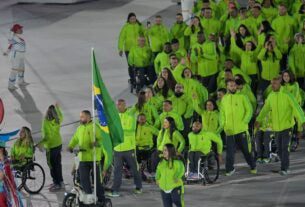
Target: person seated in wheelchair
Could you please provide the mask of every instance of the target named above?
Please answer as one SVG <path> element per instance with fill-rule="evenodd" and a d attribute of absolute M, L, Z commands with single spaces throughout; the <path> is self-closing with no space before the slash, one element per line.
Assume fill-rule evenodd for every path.
<path fill-rule="evenodd" d="M 203 130 L 202 129 L 202 123 L 198 121 L 195 121 L 192 126 L 192 132 L 188 134 L 189 142 L 189 152 L 188 156 L 189 172 L 187 176 L 187 179 L 199 179 L 198 172 L 198 161 L 201 159 L 208 159 L 208 157 L 212 151 L 212 142 L 216 143 L 217 149 L 217 153 L 219 161 L 222 162 L 222 158 L 223 144 L 221 139 L 219 135 L 217 135 L 214 133 Z"/>
<path fill-rule="evenodd" d="M 145 114 L 139 114 L 137 118 L 136 137 L 136 149 L 137 161 L 140 165 L 144 160 L 144 162 L 148 162 L 150 159 L 151 155 L 154 150 L 154 136 L 156 136 L 159 134 L 159 130 L 153 126 L 147 123 Z M 150 165 L 151 164 L 147 163 L 147 168 L 148 172 L 147 175 L 152 172 L 151 171 Z M 143 174 L 144 169 L 141 169 Z"/>
<path fill-rule="evenodd" d="M 10 158 L 14 169 L 21 170 L 33 159 L 34 155 L 34 145 L 32 137 L 31 130 L 27 127 L 23 126 L 25 127 L 22 127 L 19 134 L 19 138 L 17 140 L 13 145 L 10 152 Z"/>

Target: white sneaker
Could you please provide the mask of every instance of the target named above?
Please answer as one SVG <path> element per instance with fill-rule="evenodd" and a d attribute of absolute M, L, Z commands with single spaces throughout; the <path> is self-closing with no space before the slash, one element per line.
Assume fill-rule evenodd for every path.
<path fill-rule="evenodd" d="M 199 178 L 198 173 L 193 173 L 192 175 L 192 179 L 198 179 Z"/>
<path fill-rule="evenodd" d="M 8 86 L 8 90 L 13 91 L 19 88 L 13 85 L 12 86 Z"/>

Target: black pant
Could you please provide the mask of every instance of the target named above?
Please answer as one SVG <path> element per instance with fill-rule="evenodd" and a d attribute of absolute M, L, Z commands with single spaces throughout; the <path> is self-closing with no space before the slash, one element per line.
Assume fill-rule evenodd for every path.
<path fill-rule="evenodd" d="M 92 173 L 94 169 L 93 168 L 93 162 L 87 161 L 81 161 L 79 165 L 79 171 L 80 179 L 80 183 L 83 189 L 86 194 L 92 194 L 92 188 L 91 183 Z M 100 165 L 100 164 L 98 161 L 96 164 L 96 189 L 97 193 L 98 201 L 102 202 L 105 200 L 104 193 L 104 189 L 101 182 Z"/>
<path fill-rule="evenodd" d="M 159 162 L 160 162 L 161 158 L 160 159 L 160 154 L 162 154 L 162 152 L 161 152 L 156 149 L 151 155 L 152 167 L 152 172 L 156 172 L 157 167 Z"/>
<path fill-rule="evenodd" d="M 119 191 L 122 181 L 122 176 L 123 162 L 125 161 L 131 170 L 134 178 L 134 182 L 136 186 L 137 189 L 142 189 L 142 184 L 141 177 L 139 172 L 137 163 L 136 159 L 135 150 L 131 150 L 129 151 L 119 152 L 115 151 L 114 154 L 114 180 L 112 188 L 113 191 Z"/>
<path fill-rule="evenodd" d="M 252 170 L 256 168 L 256 163 L 252 154 L 251 149 L 251 143 L 249 135 L 245 132 L 243 132 L 235 135 L 233 135 L 227 136 L 227 144 L 226 163 L 226 172 L 230 172 L 234 170 L 235 153 L 236 149 L 236 144 L 242 152 L 246 161 Z"/>
<path fill-rule="evenodd" d="M 262 158 L 262 159 L 271 157 L 270 156 L 270 146 L 271 134 L 274 132 L 268 131 L 263 131 L 259 130 L 256 134 L 256 141 L 255 139 L 256 144 L 257 158 Z"/>
<path fill-rule="evenodd" d="M 201 78 L 201 80 L 202 84 L 206 87 L 209 93 L 212 93 L 216 91 L 217 87 L 217 73 L 215 74 L 210 76 L 204 77 Z"/>
<path fill-rule="evenodd" d="M 249 75 L 249 76 L 251 79 L 251 87 L 252 91 L 256 97 L 257 92 L 258 82 L 258 78 L 257 74 L 253 74 L 255 75 Z"/>
<path fill-rule="evenodd" d="M 176 207 L 182 207 L 184 202 L 182 187 L 177 187 L 172 190 L 171 193 L 167 193 L 161 190 L 161 195 L 164 207 L 173 207 L 173 205 L 174 203 Z"/>
<path fill-rule="evenodd" d="M 49 169 L 50 167 L 50 173 L 53 180 L 53 183 L 59 185 L 63 182 L 62 169 L 61 157 L 62 145 L 59 146 L 54 148 L 52 148 L 46 151 L 46 153 Z"/>
<path fill-rule="evenodd" d="M 198 163 L 199 159 L 203 156 L 203 153 L 198 151 L 194 152 L 189 152 L 189 157 L 188 155 L 189 162 L 190 172 L 193 173 L 197 173 L 198 171 Z"/>
<path fill-rule="evenodd" d="M 281 162 L 281 170 L 286 171 L 289 169 L 289 147 L 292 135 L 292 131 L 291 129 L 287 129 L 279 132 L 275 132 L 275 136 L 277 144 L 278 150 L 278 154 L 280 158 Z"/>
<path fill-rule="evenodd" d="M 264 91 L 267 89 L 270 84 L 270 81 L 269 80 L 261 79 L 259 85 L 259 89 L 262 93 L 263 96 Z"/>
<path fill-rule="evenodd" d="M 299 87 L 303 90 L 305 90 L 305 78 L 297 78 L 297 83 L 298 81 Z"/>
<path fill-rule="evenodd" d="M 132 81 L 131 79 L 132 83 L 135 83 L 141 87 L 139 88 L 143 88 L 146 83 L 146 80 L 145 75 L 147 71 L 147 67 L 132 67 L 132 71 L 131 72 L 133 76 Z"/>
<path fill-rule="evenodd" d="M 137 156 L 137 161 L 140 165 L 143 161 L 147 162 L 147 168 L 148 172 L 152 173 L 150 172 L 152 172 L 151 167 L 151 158 L 152 150 L 139 150 L 138 148 L 136 152 Z M 145 169 L 140 169 L 143 170 Z"/>
<path fill-rule="evenodd" d="M 130 65 L 129 65 L 128 61 L 129 51 L 125 51 L 125 54 L 128 66 L 128 70 L 129 78 L 132 85 L 134 82 L 134 71 L 133 73 L 134 70 L 132 66 Z"/>
<path fill-rule="evenodd" d="M 281 71 L 287 70 L 288 60 L 288 54 L 282 54 L 282 58 L 280 62 L 280 67 Z"/>

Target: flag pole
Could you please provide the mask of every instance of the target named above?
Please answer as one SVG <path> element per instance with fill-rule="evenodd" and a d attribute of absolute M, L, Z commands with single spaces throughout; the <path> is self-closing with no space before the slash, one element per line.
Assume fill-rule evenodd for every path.
<path fill-rule="evenodd" d="M 94 48 L 92 48 L 91 51 L 91 58 L 92 76 L 92 108 L 93 126 L 94 145 L 93 150 L 93 166 L 94 184 L 94 202 L 96 205 L 97 201 L 96 197 L 97 195 L 97 182 L 96 167 L 97 169 L 96 162 L 96 148 L 95 144 L 96 140 L 96 132 L 95 115 L 95 111 L 94 88 L 94 78 L 93 69 L 92 65 L 94 60 Z"/>

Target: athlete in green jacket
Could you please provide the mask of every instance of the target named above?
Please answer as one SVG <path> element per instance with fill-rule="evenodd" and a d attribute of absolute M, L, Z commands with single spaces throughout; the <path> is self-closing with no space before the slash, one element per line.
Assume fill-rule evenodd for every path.
<path fill-rule="evenodd" d="M 192 72 L 189 68 L 184 68 L 182 77 L 183 75 L 182 83 L 184 87 L 184 93 L 190 98 L 188 99 L 192 99 L 193 94 L 197 94 L 196 95 L 198 98 L 199 103 L 203 103 L 208 99 L 209 93 L 208 95 L 208 90 L 197 80 L 193 77 Z"/>
<path fill-rule="evenodd" d="M 189 151 L 188 158 L 190 170 L 190 173 L 188 174 L 188 178 L 193 179 L 198 179 L 198 162 L 201 157 L 203 157 L 207 159 L 208 155 L 211 153 L 212 149 L 212 143 L 216 143 L 217 149 L 217 153 L 220 160 L 222 160 L 222 156 L 223 144 L 221 139 L 220 136 L 215 134 L 216 133 L 206 131 L 202 129 L 202 124 L 197 121 L 193 123 L 192 128 L 192 132 L 188 134 L 189 144 Z"/>
<path fill-rule="evenodd" d="M 163 52 L 160 52 L 156 57 L 154 61 L 154 66 L 155 72 L 158 76 L 161 73 L 162 69 L 170 64 L 170 59 L 169 57 L 171 53 L 171 44 L 168 42 L 166 42 L 163 46 Z"/>
<path fill-rule="evenodd" d="M 123 27 L 120 32 L 118 44 L 118 49 L 120 53 L 120 56 L 122 56 L 123 52 L 129 52 L 132 46 L 136 46 L 137 44 L 138 37 L 145 34 L 145 30 L 141 23 L 137 20 L 135 15 L 134 13 L 130 13 L 128 16 L 127 22 L 126 23 Z"/>
<path fill-rule="evenodd" d="M 129 167 L 133 175 L 134 179 L 134 183 L 136 187 L 134 191 L 135 194 L 142 194 L 142 183 L 137 162 L 136 155 L 136 119 L 135 115 L 133 111 L 126 108 L 126 101 L 123 99 L 119 99 L 117 102 L 117 109 L 119 113 L 120 118 L 122 127 L 124 132 L 124 139 L 122 143 L 114 147 L 114 179 L 112 187 L 111 192 L 107 195 L 111 197 L 119 197 L 119 192 L 122 181 L 122 176 L 123 162 L 125 161 Z"/>
<path fill-rule="evenodd" d="M 197 72 L 199 72 L 195 75 L 198 75 L 202 77 L 208 77 L 214 75 L 218 72 L 218 55 L 216 49 L 216 43 L 209 40 L 205 40 L 203 32 L 199 32 L 197 37 L 198 37 L 197 43 L 193 45 L 191 55 L 191 62 L 193 66 L 197 67 Z"/>
<path fill-rule="evenodd" d="M 305 49 L 304 38 L 304 34 L 300 33 L 297 33 L 295 37 L 296 42 L 291 49 L 288 57 L 288 61 L 289 69 L 293 72 L 297 79 L 302 89 L 304 89 L 305 88 L 304 86 L 305 66 Z"/>
<path fill-rule="evenodd" d="M 158 137 L 157 138 L 157 147 L 158 151 L 163 151 L 165 145 L 168 144 L 173 144 L 178 153 L 182 153 L 183 149 L 184 151 L 185 141 L 183 137 L 177 129 L 175 123 L 174 119 L 171 117 L 166 117 L 163 122 L 163 126 L 159 133 Z"/>
<path fill-rule="evenodd" d="M 14 167 L 24 167 L 25 164 L 27 164 L 27 162 L 33 159 L 34 153 L 34 146 L 32 137 L 30 129 L 27 127 L 22 127 L 19 135 L 20 137 L 13 145 L 10 152 L 11 160 L 13 164 Z M 26 159 L 31 159 L 29 160 Z"/>
<path fill-rule="evenodd" d="M 282 47 L 284 48 L 280 51 L 284 54 L 286 54 L 288 51 L 288 46 L 291 46 L 293 38 L 296 28 L 296 23 L 293 17 L 289 16 L 287 12 L 287 8 L 285 5 L 281 4 L 279 7 L 279 15 L 274 19 L 272 23 L 272 27 L 275 31 L 276 37 L 276 39 L 279 45 L 287 45 L 287 47 Z"/>
<path fill-rule="evenodd" d="M 157 53 L 162 51 L 162 48 L 164 44 L 170 40 L 169 32 L 167 28 L 162 22 L 162 17 L 159 15 L 158 14 L 155 18 L 155 24 L 147 29 L 147 35 L 149 39 L 151 49 L 153 53 Z"/>
<path fill-rule="evenodd" d="M 295 119 L 304 126 L 305 120 L 304 113 L 294 97 L 292 95 L 281 90 L 281 78 L 277 77 L 271 81 L 272 91 L 267 98 L 263 107 L 259 115 L 256 120 L 255 126 L 258 128 L 264 119 L 271 110 L 272 128 L 275 133 L 277 143 L 278 151 L 281 161 L 281 168 L 280 175 L 287 175 L 289 167 L 289 146 L 291 138 L 292 132 L 292 128 L 295 124 Z"/>
<path fill-rule="evenodd" d="M 137 150 L 148 150 L 152 149 L 154 144 L 153 139 L 153 137 L 158 135 L 159 134 L 159 130 L 150 124 L 147 123 L 145 114 L 139 114 L 138 117 L 136 129 L 136 144 Z"/>
<path fill-rule="evenodd" d="M 184 36 L 187 36 L 185 37 L 189 38 L 190 46 L 191 49 L 197 41 L 197 36 L 198 32 L 202 32 L 203 30 L 202 26 L 200 22 L 200 20 L 198 16 L 195 16 L 191 21 L 189 26 L 185 29 Z"/>
<path fill-rule="evenodd" d="M 210 99 L 205 102 L 204 109 L 200 107 L 202 106 L 199 104 L 197 96 L 194 93 L 193 100 L 193 105 L 194 109 L 201 117 L 201 123 L 203 124 L 203 128 L 201 128 L 205 131 L 211 132 L 216 134 L 220 134 L 222 132 L 223 128 L 224 127 L 220 125 L 220 116 L 217 105 L 216 104 L 212 99 Z"/>
<path fill-rule="evenodd" d="M 253 156 L 251 152 L 252 151 L 250 138 L 248 134 L 248 126 L 253 114 L 251 104 L 247 97 L 244 95 L 237 93 L 237 88 L 235 80 L 228 80 L 227 83 L 227 87 L 228 93 L 222 98 L 221 105 L 221 117 L 220 119 L 227 137 L 227 143 L 226 166 L 226 175 L 230 176 L 235 173 L 234 164 L 234 157 L 236 145 L 239 146 L 247 162 L 250 167 L 250 173 L 255 174 L 257 173 L 256 168 L 256 164 Z"/>
<path fill-rule="evenodd" d="M 77 129 L 72 138 L 68 146 L 68 150 L 71 152 L 77 145 L 80 150 L 78 156 L 80 162 L 78 171 L 80 176 L 80 183 L 83 189 L 86 194 L 92 194 L 92 184 L 90 178 L 92 174 L 92 170 L 94 170 L 94 166 L 93 161 L 96 160 L 96 179 L 97 177 L 96 184 L 96 188 L 98 200 L 99 202 L 103 202 L 105 199 L 103 187 L 101 183 L 100 177 L 100 161 L 102 157 L 101 142 L 102 144 L 102 132 L 99 124 L 93 123 L 91 119 L 91 115 L 90 111 L 85 110 L 80 113 L 80 121 L 81 125 Z M 95 127 L 95 137 L 94 135 L 94 131 L 93 127 Z"/>
<path fill-rule="evenodd" d="M 212 9 L 210 8 L 205 8 L 207 9 L 203 9 L 203 16 L 201 19 L 201 24 L 204 30 L 205 39 L 208 39 L 210 34 L 214 34 L 217 36 L 219 36 L 221 31 L 221 22 L 217 19 L 214 16 L 213 18 Z"/>
<path fill-rule="evenodd" d="M 184 193 L 183 181 L 182 179 L 184 175 L 185 171 L 184 165 L 182 161 L 176 158 L 176 152 L 175 147 L 171 144 L 166 144 L 162 150 L 163 152 L 163 158 L 160 162 L 157 167 L 156 175 L 155 179 L 157 184 L 161 190 L 161 195 L 163 202 L 163 206 L 171 206 L 174 204 L 177 206 L 184 207 L 184 197 L 183 199 Z"/>
<path fill-rule="evenodd" d="M 188 97 L 184 92 L 184 89 L 182 84 L 177 83 L 175 87 L 175 94 L 168 99 L 172 102 L 173 111 L 177 112 L 179 115 L 185 119 L 188 119 L 192 117 L 193 113 L 193 108 L 191 103 L 191 99 L 189 99 L 189 95 Z"/>
<path fill-rule="evenodd" d="M 162 128 L 161 124 L 163 124 L 164 120 L 166 117 L 170 117 L 174 119 L 175 120 L 175 124 L 176 128 L 180 131 L 184 130 L 184 126 L 182 118 L 177 112 L 173 110 L 172 102 L 169 100 L 165 100 L 163 103 L 163 112 L 159 115 L 159 119 L 155 122 L 155 127 L 159 129 Z"/>
<path fill-rule="evenodd" d="M 138 44 L 134 46 L 132 46 L 129 52 L 128 61 L 129 65 L 130 65 L 136 68 L 146 68 L 151 65 L 153 56 L 152 53 L 151 49 L 146 45 L 145 41 L 146 41 L 144 36 L 139 36 L 138 40 Z"/>
<path fill-rule="evenodd" d="M 48 109 L 42 125 L 42 139 L 39 143 L 39 145 L 43 145 L 46 149 L 47 161 L 51 174 L 53 181 L 53 186 L 49 189 L 52 191 L 58 190 L 62 188 L 63 181 L 62 170 L 61 158 L 62 144 L 62 138 L 60 133 L 60 129 L 63 119 L 63 115 L 60 108 L 58 104 L 50 105 Z"/>
<path fill-rule="evenodd" d="M 177 39 L 179 42 L 180 47 L 186 49 L 188 48 L 185 39 L 184 32 L 187 27 L 187 24 L 183 21 L 183 17 L 181 13 L 177 13 L 176 16 L 176 21 L 172 26 L 170 30 L 170 36 L 171 40 L 173 39 Z"/>

